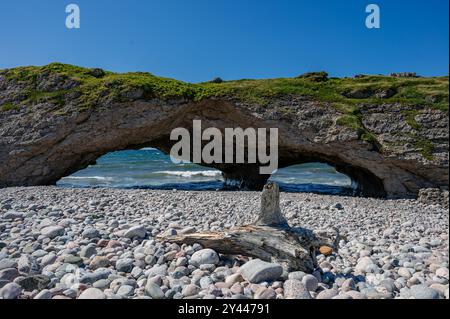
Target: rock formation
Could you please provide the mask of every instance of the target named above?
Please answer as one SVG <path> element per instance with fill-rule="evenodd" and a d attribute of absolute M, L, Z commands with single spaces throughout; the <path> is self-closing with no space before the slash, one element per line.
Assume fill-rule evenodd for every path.
<path fill-rule="evenodd" d="M 279 128 L 279 167 L 309 162 L 324 162 L 333 165 L 338 171 L 348 175 L 356 183 L 358 195 L 382 197 L 415 197 L 422 188 L 448 188 L 448 77 L 434 78 L 397 78 L 377 76 L 366 76 L 355 79 L 326 79 L 316 81 L 303 77 L 287 79 L 234 81 L 230 82 L 193 84 L 158 77 L 145 73 L 118 74 L 60 64 L 52 64 L 42 67 L 26 67 L 0 71 L 0 187 L 42 185 L 54 184 L 61 178 L 95 163 L 97 158 L 111 151 L 155 147 L 167 153 L 174 142 L 169 139 L 170 132 L 177 127 L 191 128 L 193 119 L 201 119 L 203 128 L 216 127 L 222 130 L 229 127 Z M 269 176 L 260 174 L 257 164 L 209 164 L 222 171 L 228 182 L 232 181 L 245 188 L 261 190 Z M 348 92 L 365 92 L 362 96 L 349 97 Z"/>

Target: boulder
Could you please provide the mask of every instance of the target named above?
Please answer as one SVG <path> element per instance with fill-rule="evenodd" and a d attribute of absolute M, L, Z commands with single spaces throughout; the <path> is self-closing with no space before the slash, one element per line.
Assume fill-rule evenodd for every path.
<path fill-rule="evenodd" d="M 62 236 L 65 232 L 64 228 L 60 226 L 49 226 L 42 229 L 41 232 L 42 235 L 47 237 L 51 239 L 56 238 L 54 237 Z"/>
<path fill-rule="evenodd" d="M 214 250 L 210 249 L 203 249 L 198 251 L 197 251 L 192 255 L 190 260 L 191 264 L 198 267 L 198 266 L 206 264 L 212 264 L 217 265 L 219 262 L 219 257 L 217 253 Z"/>
<path fill-rule="evenodd" d="M 98 300 L 102 299 L 106 299 L 106 295 L 99 289 L 95 288 L 89 288 L 84 291 L 81 294 L 78 298 L 79 299 L 94 299 Z"/>
<path fill-rule="evenodd" d="M 240 269 L 240 272 L 245 279 L 251 283 L 259 283 L 265 281 L 271 282 L 276 280 L 283 274 L 283 269 L 280 265 L 272 263 L 265 262 L 259 259 L 254 259 L 244 264 Z"/>
<path fill-rule="evenodd" d="M 285 281 L 283 286 L 284 290 L 284 295 L 286 299 L 313 299 L 305 286 L 300 280 L 294 279 L 287 279 L 289 280 Z"/>
<path fill-rule="evenodd" d="M 140 225 L 138 225 L 130 228 L 124 233 L 124 237 L 129 238 L 145 238 L 147 232 L 144 226 Z"/>

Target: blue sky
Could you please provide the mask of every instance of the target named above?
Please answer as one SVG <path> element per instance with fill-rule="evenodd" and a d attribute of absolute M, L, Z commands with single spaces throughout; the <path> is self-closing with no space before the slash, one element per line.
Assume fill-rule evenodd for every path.
<path fill-rule="evenodd" d="M 218 76 L 224 79 L 290 77 L 309 71 L 327 70 L 332 76 L 352 76 L 357 73 L 382 74 L 405 71 L 413 71 L 426 76 L 448 74 L 449 40 L 448 0 L 325 0 L 319 1 L 291 0 L 96 0 L 0 0 L 0 69 L 24 65 L 42 65 L 52 62 L 63 62 L 89 67 L 100 67 L 117 72 L 146 71 L 159 75 L 192 82 L 206 81 Z M 65 6 L 71 3 L 79 4 L 81 11 L 81 29 L 71 31 L 65 27 Z M 377 3 L 381 9 L 381 29 L 367 29 L 365 7 L 371 3 Z"/>

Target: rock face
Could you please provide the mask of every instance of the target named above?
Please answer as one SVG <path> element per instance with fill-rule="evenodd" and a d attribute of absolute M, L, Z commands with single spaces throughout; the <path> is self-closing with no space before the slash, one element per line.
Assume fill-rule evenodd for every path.
<path fill-rule="evenodd" d="M 224 132 L 224 128 L 279 128 L 279 168 L 310 162 L 326 162 L 353 179 L 356 195 L 380 197 L 415 197 L 422 188 L 448 188 L 448 96 L 425 96 L 424 101 L 430 101 L 430 106 L 401 104 L 394 99 L 403 92 L 396 87 L 393 97 L 375 94 L 358 99 L 344 97 L 346 90 L 335 89 L 339 104 L 306 94 L 280 93 L 266 98 L 263 102 L 242 97 L 254 92 L 264 97 L 264 86 L 257 81 L 249 82 L 256 87 L 238 89 L 227 83 L 190 84 L 159 78 L 146 74 L 115 75 L 64 65 L 55 64 L 39 68 L 24 68 L 0 71 L 0 187 L 42 185 L 54 184 L 61 178 L 95 163 L 97 158 L 111 151 L 155 147 L 168 154 L 175 141 L 169 141 L 172 129 L 182 127 L 190 130 L 194 119 L 202 120 L 202 128 L 215 127 Z M 259 164 L 202 164 L 222 170 L 226 181 L 244 188 L 261 189 L 270 175 L 259 175 Z M 302 79 L 289 79 L 294 90 L 303 86 L 329 85 L 332 89 L 337 85 L 329 78 L 320 83 Z M 448 85 L 448 79 L 438 79 L 438 85 Z M 348 102 L 358 108 L 339 107 Z M 447 104 L 447 110 L 432 106 Z M 365 81 L 365 77 L 347 81 Z M 389 78 L 393 81 L 406 81 L 400 78 Z M 427 79 L 417 78 L 408 81 L 422 81 Z M 400 88 L 403 82 L 392 82 Z"/>

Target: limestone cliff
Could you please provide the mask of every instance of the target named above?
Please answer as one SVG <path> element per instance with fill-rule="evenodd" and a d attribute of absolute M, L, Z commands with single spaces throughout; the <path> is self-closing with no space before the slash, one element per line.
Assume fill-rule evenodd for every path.
<path fill-rule="evenodd" d="M 152 146 L 168 153 L 172 144 L 168 137 L 172 129 L 178 127 L 191 128 L 193 119 L 201 119 L 204 127 L 268 127 L 279 127 L 279 159 L 281 167 L 312 161 L 325 162 L 335 166 L 337 170 L 349 175 L 358 185 L 358 194 L 366 196 L 415 197 L 420 189 L 433 187 L 448 188 L 448 124 L 448 77 L 418 78 L 378 76 L 359 76 L 355 78 L 329 78 L 323 73 L 312 73 L 290 79 L 246 80 L 191 84 L 142 73 L 117 74 L 97 69 L 88 69 L 56 63 L 41 67 L 24 67 L 0 71 L 0 187 L 53 184 L 61 178 L 94 163 L 97 158 L 111 151 Z M 238 180 L 242 187 L 257 189 L 262 187 L 268 176 L 258 174 L 258 165 L 211 164 L 222 171 L 228 180 Z"/>

